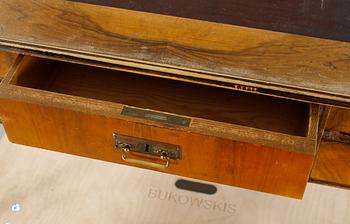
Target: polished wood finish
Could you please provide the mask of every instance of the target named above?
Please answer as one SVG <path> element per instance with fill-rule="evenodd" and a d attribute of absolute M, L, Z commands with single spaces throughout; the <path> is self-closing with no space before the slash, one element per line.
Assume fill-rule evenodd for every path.
<path fill-rule="evenodd" d="M 132 122 L 139 122 L 149 125 L 208 135 L 272 147 L 307 153 L 314 155 L 316 151 L 316 147 L 320 109 L 317 105 L 306 105 L 288 100 L 281 101 L 277 99 L 273 100 L 239 92 L 208 88 L 201 86 L 207 91 L 203 91 L 197 85 L 152 78 L 118 71 L 114 71 L 51 61 L 33 57 L 19 57 L 11 73 L 5 77 L 0 90 L 1 98 L 28 102 L 84 112 L 100 114 L 105 116 L 128 120 Z M 169 112 L 188 117 L 191 121 L 190 126 L 186 127 L 145 119 L 123 116 L 122 111 L 127 104 L 149 110 L 156 109 L 163 113 Z M 215 104 L 215 100 L 221 102 L 220 99 L 213 99 L 207 95 L 208 91 L 217 97 L 229 94 L 231 101 L 238 105 L 229 105 L 225 102 L 221 105 Z M 267 110 L 278 106 L 288 118 L 301 123 L 295 126 L 282 118 L 278 111 L 272 112 Z M 144 92 L 143 83 L 147 88 L 155 83 L 162 83 L 151 90 Z M 134 77 L 132 83 L 124 81 L 126 76 Z M 263 102 L 248 102 L 243 99 L 258 99 Z M 175 89 L 177 85 L 184 87 L 183 92 Z M 272 114 L 282 119 L 275 120 L 268 116 Z M 208 108 L 207 103 L 218 106 L 218 108 Z M 86 77 L 84 81 L 75 78 L 82 75 Z M 162 99 L 155 102 L 153 98 Z M 211 113 L 216 110 L 222 113 Z M 308 115 L 304 112 L 307 107 Z M 93 75 L 96 71 L 100 75 Z M 144 99 L 148 95 L 151 99 Z M 107 78 L 107 82 L 101 76 Z M 136 88 L 132 84 L 137 84 Z M 291 109 L 291 105 L 296 108 Z M 287 125 L 292 127 L 283 127 Z"/>
<path fill-rule="evenodd" d="M 217 22 L 250 27 L 266 29 L 277 31 L 341 40 L 346 41 L 350 41 L 350 21 L 348 17 L 350 10 L 350 2 L 346 0 L 295 0 L 291 1 L 269 0 L 260 1 L 258 0 L 218 0 L 214 1 L 208 0 L 197 1 L 171 0 L 154 0 L 151 2 L 143 0 L 124 1 L 104 0 L 73 0 L 75 1 L 114 7 L 162 14 L 167 15 Z"/>
<path fill-rule="evenodd" d="M 32 59 L 27 68 L 19 73 L 12 81 L 16 85 L 76 96 L 108 101 L 138 107 L 193 117 L 234 124 L 299 136 L 306 136 L 308 130 L 309 104 L 305 103 L 242 92 L 176 81 L 153 77 L 146 77 L 142 75 L 87 66 L 39 59 Z"/>
<path fill-rule="evenodd" d="M 345 144 L 337 142 L 330 142 L 324 141 L 326 142 L 322 142 L 318 153 L 315 162 L 314 168 L 312 169 L 311 178 L 314 181 L 319 181 L 325 183 L 347 187 L 350 187 L 350 144 Z"/>
<path fill-rule="evenodd" d="M 308 183 L 303 200 L 293 200 L 253 191 L 214 183 L 219 191 L 213 195 L 208 195 L 185 191 L 176 188 L 174 183 L 181 177 L 172 175 L 74 156 L 42 150 L 36 148 L 10 143 L 4 135 L 0 140 L 0 187 L 1 202 L 0 209 L 0 223 L 26 223 L 35 224 L 60 223 L 69 224 L 94 223 L 113 224 L 117 223 L 148 224 L 180 223 L 189 224 L 253 224 L 345 224 L 350 223 L 350 191 L 343 189 Z M 21 212 L 11 212 L 11 207 L 15 202 L 21 204 Z"/>
<path fill-rule="evenodd" d="M 0 81 L 2 80 L 4 76 L 8 73 L 17 56 L 18 55 L 14 54 L 3 52 L 0 51 Z"/>
<path fill-rule="evenodd" d="M 67 153 L 102 160 L 133 165 L 122 161 L 120 151 L 115 151 L 111 133 L 116 133 L 180 145 L 183 147 L 182 161 L 172 161 L 168 169 L 158 171 L 164 172 L 246 188 L 266 192 L 300 198 L 302 197 L 313 159 L 311 155 L 238 142 L 220 138 L 175 130 L 161 128 L 104 116 L 20 102 L 9 100 L 1 100 L 2 106 L 0 110 L 6 131 L 10 140 L 13 142 Z"/>
<path fill-rule="evenodd" d="M 341 186 L 344 187 L 350 187 L 350 125 L 350 111 L 348 110 L 337 108 L 331 108 L 326 127 L 327 130 L 325 134 L 319 149 L 312 172 L 310 177 L 312 181 L 320 182 L 328 184 Z"/>
<path fill-rule="evenodd" d="M 349 133 L 350 135 L 350 110 L 343 109 L 337 108 L 332 108 L 329 117 L 327 124 L 327 129 L 340 132 Z"/>
<path fill-rule="evenodd" d="M 14 142 L 102 160 L 133 165 L 122 161 L 120 151 L 115 151 L 112 137 L 114 133 L 179 145 L 183 148 L 182 161 L 171 161 L 170 168 L 160 171 L 277 194 L 301 198 L 310 172 L 316 149 L 319 107 L 311 104 L 309 114 L 307 132 L 303 137 L 244 126 L 248 124 L 253 126 L 270 123 L 279 130 L 291 130 L 279 127 L 290 124 L 282 119 L 265 121 L 260 119 L 268 119 L 264 107 L 240 99 L 255 97 L 250 94 L 217 89 L 211 91 L 211 87 L 203 87 L 206 91 L 199 90 L 195 84 L 180 83 L 172 84 L 173 81 L 102 69 L 46 60 L 30 57 L 20 57 L 16 62 L 16 66 L 0 85 L 0 114 L 10 140 Z M 133 105 L 166 110 L 186 115 L 205 116 L 200 110 L 209 111 L 210 119 L 216 118 L 210 107 L 204 107 L 209 103 L 216 105 L 212 97 L 203 94 L 208 93 L 218 97 L 222 90 L 237 103 L 236 107 L 253 114 L 249 109 L 257 110 L 262 115 L 244 116 L 224 104 L 216 109 L 235 116 L 240 125 L 193 117 L 190 127 L 183 127 L 120 115 L 123 105 L 120 101 Z M 281 106 L 281 111 L 290 118 L 302 123 L 305 122 L 305 111 L 296 109 L 304 104 L 285 100 L 273 102 L 267 99 L 258 99 L 266 102 L 266 107 L 270 109 L 275 105 Z M 142 83 L 147 87 L 157 84 L 153 91 L 146 92 Z M 181 85 L 183 94 L 172 87 Z M 279 112 L 273 112 L 278 117 Z M 288 106 L 293 105 L 294 109 Z"/>
<path fill-rule="evenodd" d="M 43 0 L 35 1 L 16 0 L 0 2 L 2 27 L 0 31 L 0 46 L 14 50 L 21 50 L 29 54 L 34 52 L 43 56 L 76 58 L 155 71 L 218 82 L 222 85 L 246 91 L 248 89 L 237 84 L 253 88 L 255 93 L 274 95 L 327 104 L 334 104 L 346 107 L 350 107 L 350 82 L 348 74 L 350 67 L 349 59 L 350 51 L 349 43 L 300 36 L 195 20 L 106 7 L 100 7 L 92 5 L 59 0 L 53 0 L 49 2 Z"/>

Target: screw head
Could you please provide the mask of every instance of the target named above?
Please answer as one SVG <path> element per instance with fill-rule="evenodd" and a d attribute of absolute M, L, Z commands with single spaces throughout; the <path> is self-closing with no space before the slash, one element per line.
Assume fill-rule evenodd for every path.
<path fill-rule="evenodd" d="M 19 212 L 21 209 L 21 207 L 19 203 L 16 203 L 11 206 L 11 210 L 14 212 Z"/>

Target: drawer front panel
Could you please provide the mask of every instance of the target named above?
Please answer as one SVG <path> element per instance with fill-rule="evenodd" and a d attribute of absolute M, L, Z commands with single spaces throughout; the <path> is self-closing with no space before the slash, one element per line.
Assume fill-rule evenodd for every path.
<path fill-rule="evenodd" d="M 12 142 L 49 149 L 57 151 L 96 159 L 153 169 L 163 172 L 236 186 L 266 192 L 298 198 L 302 197 L 311 167 L 313 159 L 312 155 L 233 141 L 212 136 L 158 127 L 86 112 L 81 112 L 10 100 L 1 99 L 0 113 L 9 138 Z M 135 164 L 124 161 L 120 150 L 116 150 L 112 135 L 113 133 L 177 145 L 182 148 L 182 160 L 170 160 L 169 167 L 164 169 Z"/>

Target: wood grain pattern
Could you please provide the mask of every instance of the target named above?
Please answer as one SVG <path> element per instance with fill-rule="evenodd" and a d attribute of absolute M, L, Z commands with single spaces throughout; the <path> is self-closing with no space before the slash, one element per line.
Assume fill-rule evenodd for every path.
<path fill-rule="evenodd" d="M 180 131 L 166 129 L 108 117 L 43 106 L 8 100 L 1 100 L 2 106 L 0 110 L 5 129 L 11 141 L 16 143 L 39 147 L 86 157 L 126 164 L 120 159 L 120 152 L 115 151 L 111 133 L 115 133 L 179 145 L 183 148 L 182 161 L 172 161 L 169 169 L 159 171 L 205 180 L 251 189 L 298 198 L 302 197 L 314 157 L 308 154 L 292 152 L 244 143 L 237 142 L 225 139 Z"/>
<path fill-rule="evenodd" d="M 245 224 L 249 223 L 262 224 L 308 224 L 312 223 L 323 224 L 343 224 L 350 223 L 350 191 L 343 189 L 308 183 L 303 200 L 298 200 L 217 184 L 218 192 L 214 195 L 207 195 L 179 190 L 174 186 L 174 182 L 182 177 L 157 172 L 69 155 L 11 143 L 5 137 L 0 140 L 0 210 L 0 223 L 5 223 L 58 224 L 97 223 L 112 224 L 121 223 L 144 224 L 179 224 L 210 224 L 214 223 L 227 224 Z M 11 206 L 15 203 L 20 203 L 22 210 L 15 213 L 11 211 Z M 233 206 L 234 210 L 229 210 L 227 206 Z M 168 199 L 169 195 L 176 197 Z"/>
<path fill-rule="evenodd" d="M 181 17 L 245 26 L 299 34 L 348 41 L 350 41 L 350 23 L 348 17 L 348 13 L 350 10 L 350 3 L 346 0 L 331 0 L 327 1 L 317 0 L 298 0 L 290 1 L 268 0 L 263 1 L 251 0 L 216 0 L 215 2 L 208 0 L 203 0 L 199 3 L 196 1 L 187 1 L 179 0 L 175 1 L 169 0 L 154 0 L 150 2 L 143 0 L 124 1 L 102 0 L 72 0 L 82 2 L 148 12 Z"/>
<path fill-rule="evenodd" d="M 324 136 L 324 132 L 326 131 L 326 128 L 328 120 L 330 113 L 331 107 L 327 106 L 322 106 L 320 109 L 318 126 L 317 141 L 317 148 L 316 146 L 317 150 L 322 141 L 322 137 Z"/>
<path fill-rule="evenodd" d="M 88 98 L 113 102 L 141 108 L 149 109 L 187 116 L 234 124 L 299 136 L 306 136 L 308 130 L 309 110 L 309 104 L 305 103 L 242 92 L 187 83 L 159 78 L 149 77 L 124 72 L 68 63 L 64 63 L 34 58 L 27 63 L 31 63 L 13 79 L 11 83 L 21 86 Z"/>
<path fill-rule="evenodd" d="M 120 153 L 115 150 L 111 135 L 114 133 L 179 145 L 183 148 L 182 161 L 172 161 L 169 169 L 160 171 L 262 191 L 301 198 L 308 178 L 313 159 L 316 145 L 319 110 L 315 107 L 311 106 L 308 132 L 306 137 L 284 135 L 271 132 L 276 148 L 267 147 L 260 143 L 259 138 L 263 141 L 267 141 L 268 131 L 250 128 L 243 126 L 234 129 L 219 122 L 197 119 L 193 119 L 190 128 L 178 127 L 158 122 L 152 122 L 119 115 L 123 105 L 115 103 L 93 99 L 93 95 L 109 97 L 114 100 L 127 100 L 134 103 L 145 102 L 139 100 L 139 94 L 126 83 L 117 78 L 125 79 L 128 74 L 119 73 L 111 75 L 109 79 L 100 80 L 100 76 L 108 76 L 109 72 L 95 68 L 88 69 L 84 66 L 53 62 L 52 66 L 47 60 L 25 57 L 16 61 L 18 64 L 0 85 L 1 104 L 0 113 L 10 140 L 14 142 L 112 162 L 130 164 L 121 160 Z M 162 102 L 166 102 L 163 106 L 174 100 L 176 106 L 172 105 L 168 108 L 177 108 L 176 104 L 191 99 L 187 107 L 192 106 L 194 110 L 203 108 L 197 106 L 206 101 L 201 94 L 192 93 L 190 98 L 182 99 L 182 94 L 173 94 L 172 88 L 162 83 L 155 92 L 161 91 L 164 85 L 170 89 L 172 94 L 164 94 L 158 105 Z M 231 140 L 248 129 L 252 129 L 247 143 Z M 125 84 L 127 88 L 120 92 L 126 92 L 131 96 L 120 95 L 119 91 L 103 91 L 106 82 L 121 90 Z M 73 95 L 66 95 L 34 89 L 38 87 L 59 90 Z M 283 144 L 302 148 L 297 152 L 279 149 Z M 78 84 L 75 79 L 74 75 L 82 75 L 90 77 Z M 142 85 L 137 84 L 137 80 L 132 80 L 133 84 L 144 93 Z M 221 134 L 235 129 L 236 133 L 229 136 Z M 173 82 L 168 80 L 156 80 L 150 78 L 154 84 L 160 81 Z M 146 78 L 141 76 L 143 83 L 148 83 Z M 17 86 L 17 84 L 26 85 L 33 88 Z M 115 79 L 119 80 L 122 84 L 116 84 Z M 304 153 L 303 148 L 312 150 Z M 78 97 L 84 95 L 91 98 Z M 161 92 L 166 93 L 167 88 Z M 181 89 L 186 92 L 186 87 Z"/>
<path fill-rule="evenodd" d="M 10 68 L 14 62 L 15 59 L 17 55 L 15 54 L 14 54 L 3 52 L 0 51 L 0 80 L 4 79 L 3 78 L 8 72 Z"/>
<path fill-rule="evenodd" d="M 310 177 L 311 180 L 314 181 L 328 184 L 346 187 L 350 187 L 350 151 L 349 138 L 348 134 L 350 134 L 350 114 L 348 110 L 332 107 L 329 112 L 328 118 L 326 124 L 326 131 L 323 136 L 323 140 L 320 141 L 320 145 Z"/>
<path fill-rule="evenodd" d="M 298 136 L 256 128 L 240 125 L 215 121 L 196 117 L 188 117 L 192 120 L 189 128 L 162 122 L 122 115 L 121 113 L 125 105 L 118 103 L 119 100 L 124 101 L 124 97 L 116 97 L 116 91 L 102 93 L 100 84 L 89 81 L 85 82 L 89 88 L 84 87 L 78 91 L 70 91 L 70 95 L 51 92 L 33 88 L 22 87 L 16 85 L 36 86 L 48 88 L 55 85 L 55 73 L 51 72 L 52 65 L 46 60 L 26 56 L 18 59 L 14 68 L 4 79 L 1 86 L 0 91 L 1 98 L 35 104 L 45 105 L 49 107 L 59 108 L 87 113 L 92 113 L 103 116 L 136 122 L 168 129 L 214 136 L 221 138 L 250 143 L 253 141 L 255 144 L 311 154 L 315 155 L 318 129 L 319 115 L 319 106 L 315 105 L 310 105 L 307 132 L 306 136 Z M 169 102 L 175 104 L 167 107 L 178 110 L 182 109 L 181 115 L 194 113 L 190 110 L 183 110 L 182 107 L 173 106 L 179 104 L 176 102 Z M 192 100 L 190 104 L 200 105 L 207 96 L 199 96 L 204 99 L 198 99 L 198 94 L 196 99 L 192 95 Z M 130 101 L 131 105 L 140 104 L 147 105 L 142 101 L 136 99 L 141 94 L 135 94 L 135 99 Z M 178 96 L 171 94 L 167 97 L 182 100 L 182 93 L 180 92 Z M 97 91 L 102 100 L 97 100 L 94 96 Z M 243 101 L 242 110 L 248 109 L 245 105 L 250 105 Z M 163 88 L 165 94 L 169 94 L 168 88 Z M 241 120 L 248 121 L 246 116 L 242 116 Z M 258 111 L 264 111 L 264 103 Z M 262 114 L 256 117 L 262 116 L 267 118 L 269 115 Z M 296 119 L 302 122 L 306 117 Z M 63 87 L 68 90 L 70 89 L 69 85 Z M 151 106 L 158 106 L 160 105 L 152 103 Z M 73 80 L 69 75 L 67 80 Z M 113 102 L 108 102 L 112 96 Z M 195 105 L 188 105 L 185 107 L 192 107 Z M 113 75 L 111 81 L 116 79 Z M 82 97 L 84 94 L 90 98 Z M 205 112 L 200 114 L 207 116 Z M 101 84 L 106 88 L 104 82 Z M 255 127 L 257 122 L 253 122 Z M 124 92 L 132 91 L 129 89 Z M 230 108 L 231 112 L 235 110 Z M 147 109 L 149 105 L 143 109 Z"/>
<path fill-rule="evenodd" d="M 345 144 L 334 142 L 322 142 L 319 151 L 317 155 L 317 159 L 315 160 L 315 164 L 313 169 L 311 175 L 312 180 L 325 182 L 326 183 L 348 187 L 350 187 L 350 144 Z"/>
<path fill-rule="evenodd" d="M 350 105 L 349 55 L 350 49 L 348 43 L 299 36 L 194 20 L 105 7 L 96 6 L 59 0 L 54 0 L 49 3 L 45 1 L 31 1 L 17 0 L 0 2 L 1 13 L 0 18 L 3 23 L 0 33 L 0 45 L 48 53 L 53 53 L 87 59 L 165 72 L 206 79 L 252 86 L 264 90 L 260 93 L 279 95 L 296 94 L 292 97 L 310 101 L 319 101 L 337 104 L 346 107 Z M 265 88 L 271 91 L 266 93 Z"/>
<path fill-rule="evenodd" d="M 350 110 L 343 109 L 337 108 L 332 108 L 330 113 L 329 118 L 327 122 L 327 129 L 332 129 L 330 130 L 337 131 L 346 133 L 350 133 Z"/>

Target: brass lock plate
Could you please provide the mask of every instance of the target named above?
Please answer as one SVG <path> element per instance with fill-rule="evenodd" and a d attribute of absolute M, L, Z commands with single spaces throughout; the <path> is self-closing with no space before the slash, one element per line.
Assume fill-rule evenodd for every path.
<path fill-rule="evenodd" d="M 159 122 L 164 123 L 171 125 L 176 125 L 185 127 L 189 127 L 191 123 L 191 119 L 186 117 L 182 117 L 180 116 L 163 113 L 149 110 L 137 108 L 126 106 L 124 106 L 122 111 L 121 114 L 127 116 L 145 119 Z"/>
<path fill-rule="evenodd" d="M 117 134 L 113 134 L 113 138 L 115 142 L 115 147 L 118 148 L 127 148 L 130 152 L 134 152 L 146 154 L 155 156 L 160 157 L 164 157 L 175 160 L 181 160 L 182 158 L 182 151 L 181 147 L 177 145 L 159 142 L 145 139 L 122 135 Z"/>

